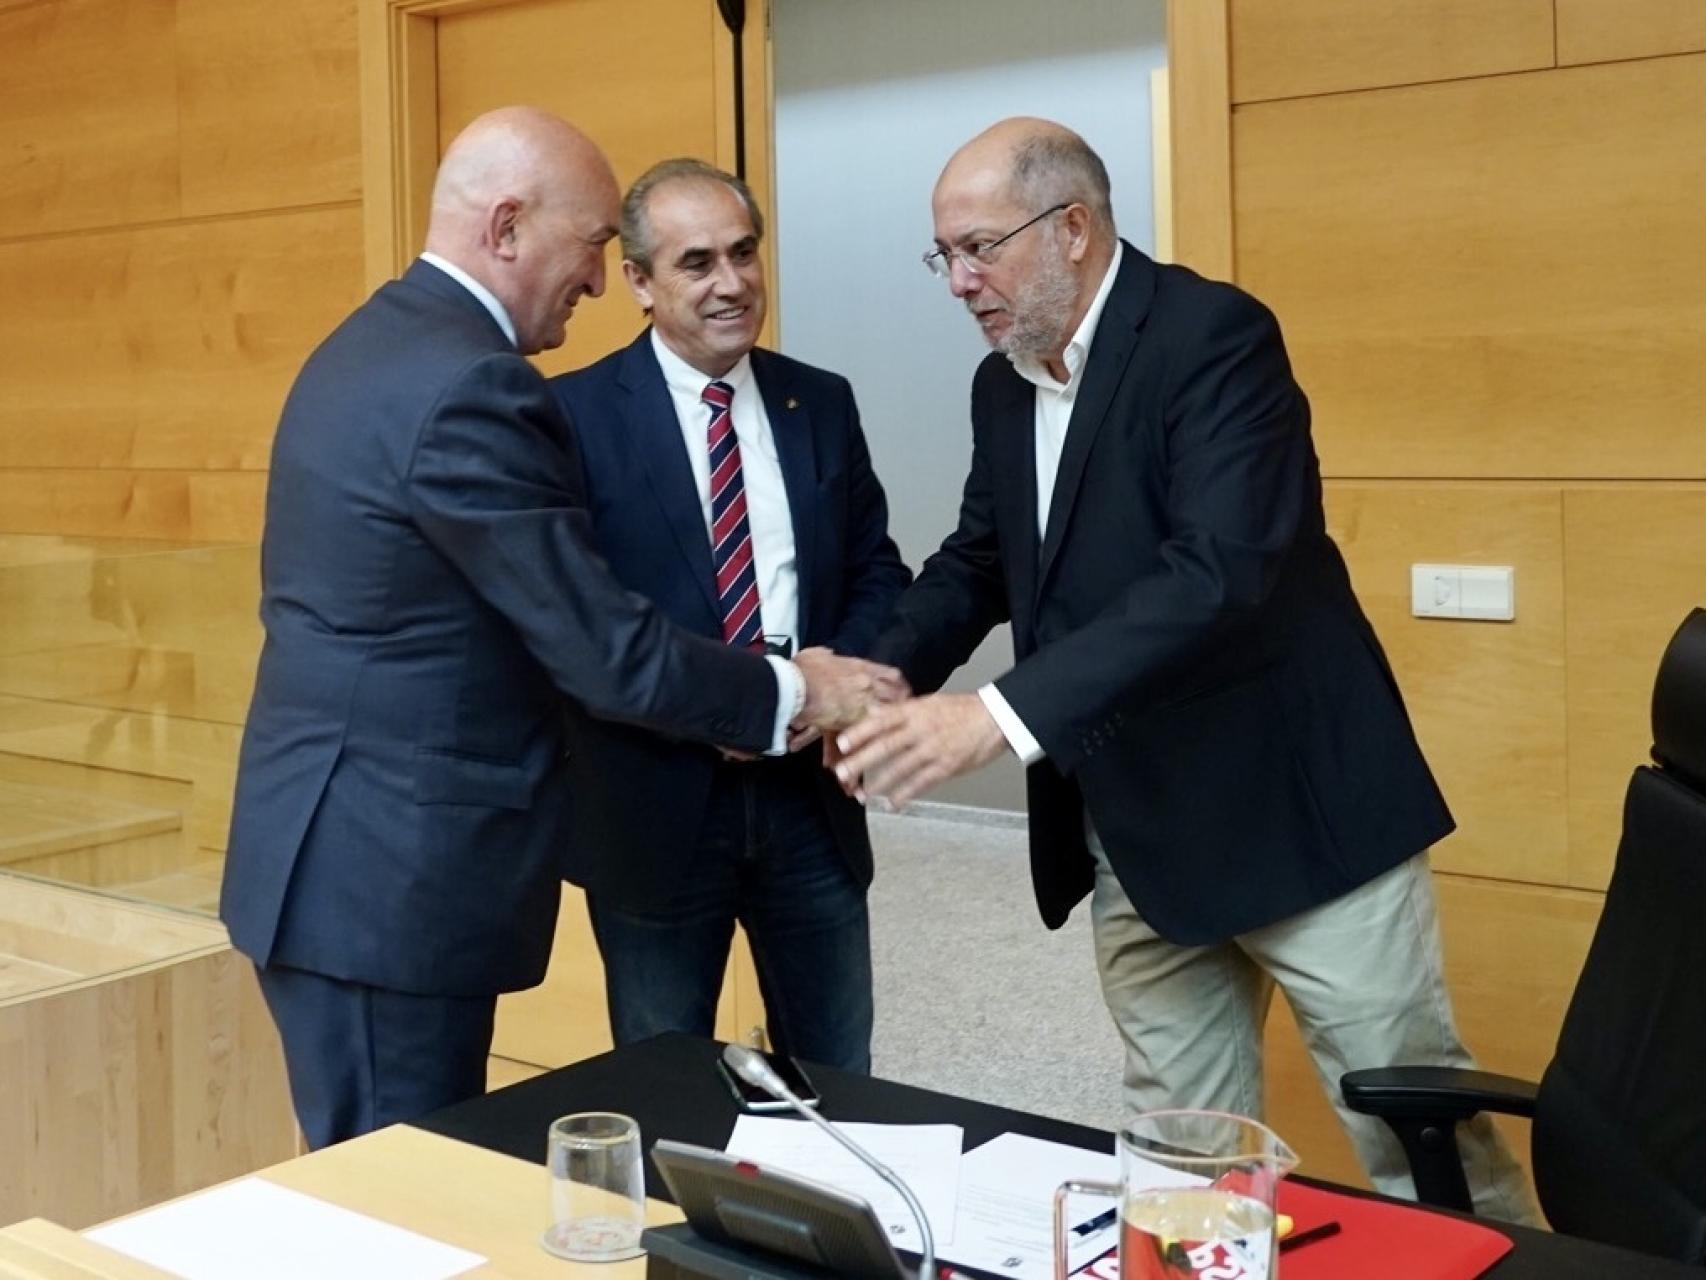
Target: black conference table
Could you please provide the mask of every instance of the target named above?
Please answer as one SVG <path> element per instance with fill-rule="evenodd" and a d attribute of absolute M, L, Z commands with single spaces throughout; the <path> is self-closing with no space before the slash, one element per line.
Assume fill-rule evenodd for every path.
<path fill-rule="evenodd" d="M 556 1117 L 578 1111 L 611 1109 L 637 1118 L 647 1145 L 661 1137 L 722 1149 L 738 1115 L 737 1105 L 713 1067 L 722 1047 L 709 1040 L 674 1033 L 595 1057 L 441 1111 L 415 1123 L 419 1128 L 534 1162 L 544 1163 L 547 1128 Z M 812 1066 L 811 1076 L 822 1097 L 822 1115 L 837 1122 L 952 1123 L 962 1126 L 967 1151 L 1007 1131 L 1102 1152 L 1112 1151 L 1112 1134 L 1100 1130 L 882 1080 Z M 1706 1271 L 1570 1237 L 1482 1220 L 1511 1237 L 1516 1247 L 1484 1275 L 1496 1280 L 1706 1280 Z M 647 1155 L 647 1192 L 658 1199 L 671 1198 Z"/>

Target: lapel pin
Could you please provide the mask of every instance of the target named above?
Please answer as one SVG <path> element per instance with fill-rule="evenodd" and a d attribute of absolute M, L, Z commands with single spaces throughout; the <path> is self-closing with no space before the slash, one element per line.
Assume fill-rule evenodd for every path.
<path fill-rule="evenodd" d="M 799 401 L 793 397 L 788 397 L 786 401 L 786 408 L 793 410 L 799 408 Z"/>

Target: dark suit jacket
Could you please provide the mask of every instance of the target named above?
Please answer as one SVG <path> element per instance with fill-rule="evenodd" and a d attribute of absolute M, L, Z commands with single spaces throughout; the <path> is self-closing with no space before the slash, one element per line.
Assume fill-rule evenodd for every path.
<path fill-rule="evenodd" d="M 647 330 L 628 347 L 587 368 L 551 381 L 580 442 L 598 543 L 623 584 L 649 598 L 677 624 L 708 637 L 721 637 L 709 542 L 680 426 Z M 870 463 L 851 388 L 842 377 L 759 348 L 751 353 L 752 368 L 775 437 L 794 533 L 799 590 L 799 642 L 857 655 L 866 654 L 910 574 L 888 534 L 886 499 Z M 658 904 L 689 870 L 718 758 L 713 750 L 577 716 L 571 727 L 576 759 L 566 875 L 620 909 L 643 911 Z M 841 793 L 813 747 L 785 761 L 765 761 L 749 767 L 789 771 L 822 794 L 839 847 L 860 884 L 871 881 L 871 852 L 862 808 Z"/>
<path fill-rule="evenodd" d="M 572 444 L 545 383 L 473 297 L 438 269 L 420 261 L 358 308 L 310 357 L 289 396 L 274 444 L 262 555 L 264 644 L 241 754 L 221 908 L 235 945 L 261 965 L 285 965 L 387 988 L 437 995 L 479 995 L 534 984 L 544 974 L 559 895 L 558 859 L 563 837 L 563 691 L 587 710 L 757 751 L 771 741 L 776 681 L 763 660 L 678 631 L 644 600 L 621 589 L 592 551 L 582 481 Z"/>
<path fill-rule="evenodd" d="M 1082 827 L 1085 805 L 1128 897 L 1161 935 L 1186 945 L 1218 941 L 1337 897 L 1444 837 L 1453 824 L 1416 743 L 1392 674 L 1326 529 L 1306 398 L 1295 383 L 1274 316 L 1241 290 L 1151 261 L 1128 244 L 1076 397 L 1043 539 L 1036 534 L 1033 388 L 998 354 L 983 361 L 972 384 L 974 453 L 958 526 L 903 598 L 875 656 L 899 664 L 918 690 L 937 688 L 995 623 L 1012 620 L 1017 665 L 995 684 L 1048 755 L 1027 773 L 1033 885 L 1044 920 L 1057 927 L 1094 881 Z"/>

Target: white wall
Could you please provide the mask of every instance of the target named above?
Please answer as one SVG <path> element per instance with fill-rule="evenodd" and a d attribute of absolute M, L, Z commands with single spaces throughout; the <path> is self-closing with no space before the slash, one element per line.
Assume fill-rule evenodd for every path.
<path fill-rule="evenodd" d="M 773 0 L 777 197 L 773 220 L 780 274 L 773 290 L 785 352 L 847 375 L 854 383 L 878 473 L 890 497 L 894 535 L 915 570 L 953 526 L 970 453 L 969 378 L 986 349 L 970 317 L 919 261 L 932 239 L 929 194 L 944 162 L 960 144 L 1000 117 L 1022 114 L 1045 116 L 1074 128 L 1099 152 L 1110 170 L 1116 219 L 1124 236 L 1146 252 L 1153 248 L 1149 72 L 1165 63 L 1164 0 Z M 1024 807 L 1020 770 L 1005 763 L 944 788 L 932 798 L 1015 809 Z M 949 687 L 974 687 L 1010 666 L 1010 642 L 1003 628 Z"/>

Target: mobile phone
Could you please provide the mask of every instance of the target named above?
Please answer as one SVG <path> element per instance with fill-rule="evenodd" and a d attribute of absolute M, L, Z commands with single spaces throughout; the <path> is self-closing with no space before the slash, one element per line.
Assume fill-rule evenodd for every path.
<path fill-rule="evenodd" d="M 742 1080 L 719 1057 L 716 1067 L 723 1080 L 743 1110 L 750 1112 L 775 1112 L 792 1110 L 789 1104 Z M 789 1055 L 767 1052 L 761 1055 L 783 1082 L 805 1105 L 816 1107 L 819 1102 L 819 1095 L 801 1065 Z"/>

